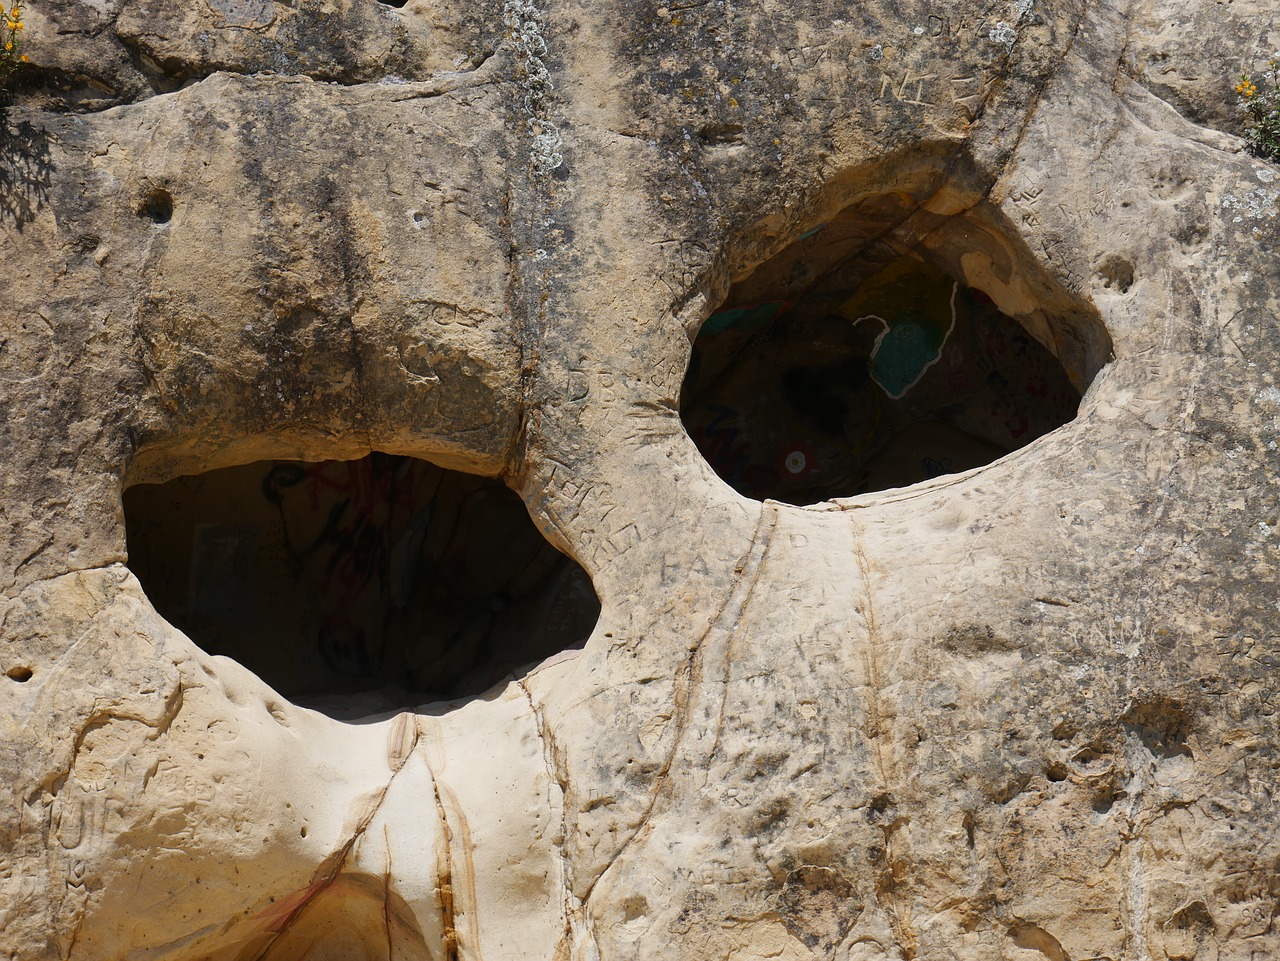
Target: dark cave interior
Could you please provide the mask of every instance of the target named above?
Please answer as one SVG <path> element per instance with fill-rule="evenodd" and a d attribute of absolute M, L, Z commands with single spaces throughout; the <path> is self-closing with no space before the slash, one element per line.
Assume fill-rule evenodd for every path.
<path fill-rule="evenodd" d="M 716 473 L 742 495 L 803 505 L 903 486 L 990 463 L 1075 418 L 1082 391 L 1058 357 L 1020 321 L 1003 313 L 984 291 L 965 285 L 944 268 L 880 237 L 865 241 L 866 225 L 853 220 L 810 232 L 732 289 L 727 301 L 703 323 L 695 342 L 679 405 L 687 431 Z"/>
<path fill-rule="evenodd" d="M 585 642 L 601 610 L 588 576 L 576 563 L 553 548 L 535 528 L 520 498 L 499 481 L 447 470 L 415 458 L 375 453 L 357 461 L 266 461 L 127 488 L 124 495 L 130 565 L 156 609 L 207 652 L 236 659 L 289 699 L 339 716 L 379 702 L 389 709 L 475 696 L 522 668 Z"/>

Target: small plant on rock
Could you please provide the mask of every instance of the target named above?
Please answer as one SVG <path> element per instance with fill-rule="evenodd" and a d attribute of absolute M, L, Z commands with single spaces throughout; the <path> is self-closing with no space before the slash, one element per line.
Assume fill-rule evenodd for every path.
<path fill-rule="evenodd" d="M 0 0 L 0 84 L 4 83 L 16 68 L 27 61 L 27 57 L 21 54 L 21 32 L 24 28 L 21 5 L 16 2 L 6 8 L 2 0 Z"/>
<path fill-rule="evenodd" d="M 1266 68 L 1256 78 L 1248 74 L 1242 74 L 1235 88 L 1239 96 L 1238 105 L 1245 117 L 1245 136 L 1251 150 L 1254 154 L 1265 159 L 1280 160 L 1280 51 L 1269 60 Z"/>

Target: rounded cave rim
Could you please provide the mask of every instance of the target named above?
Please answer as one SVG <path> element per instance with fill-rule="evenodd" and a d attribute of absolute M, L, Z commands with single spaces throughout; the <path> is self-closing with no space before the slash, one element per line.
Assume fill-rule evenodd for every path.
<path fill-rule="evenodd" d="M 702 277 L 698 288 L 686 295 L 686 305 L 699 289 L 702 293 L 693 322 L 686 322 L 687 350 L 677 405 L 683 437 L 719 482 L 747 501 L 779 503 L 812 510 L 838 510 L 943 490 L 993 468 L 1007 469 L 1045 449 L 1051 437 L 1082 428 L 1088 408 L 1116 356 L 1114 341 L 1102 312 L 1081 284 L 1059 274 L 1054 265 L 1036 252 L 991 196 L 994 184 L 973 186 L 974 175 L 965 155 L 932 166 L 928 153 L 916 156 L 916 167 L 895 183 L 885 183 L 882 168 L 875 164 L 851 177 L 855 185 L 841 197 L 821 196 L 780 230 L 769 217 L 735 234 L 717 270 Z M 726 313 L 768 304 L 771 298 L 760 296 L 760 276 L 838 223 L 861 218 L 876 228 L 865 233 L 858 256 L 874 246 L 889 247 L 900 259 L 913 258 L 928 268 L 949 276 L 955 292 L 987 300 L 991 307 L 1049 354 L 1075 391 L 1069 412 L 1019 444 L 1011 444 L 980 461 L 898 483 L 888 483 L 857 490 L 829 491 L 800 501 L 765 490 L 749 490 L 727 478 L 708 454 L 688 415 L 689 389 L 698 364 L 699 345 L 711 325 Z M 789 456 L 788 467 L 805 466 L 802 446 Z M 753 244 L 742 239 L 753 231 L 769 234 L 768 242 Z M 894 200 L 900 205 L 895 213 L 874 209 Z M 995 270 L 998 256 L 1003 258 L 1004 276 Z"/>

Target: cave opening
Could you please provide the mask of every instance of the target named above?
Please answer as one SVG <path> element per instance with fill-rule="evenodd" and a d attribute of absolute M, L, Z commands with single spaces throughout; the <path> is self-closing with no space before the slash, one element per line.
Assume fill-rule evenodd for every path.
<path fill-rule="evenodd" d="M 732 285 L 725 302 L 704 321 L 694 341 L 680 400 L 681 417 L 691 438 L 716 473 L 742 495 L 802 505 L 904 486 L 988 464 L 1074 419 L 1084 390 L 1110 355 L 1111 341 L 1095 314 L 1028 267 L 1029 260 L 992 225 L 976 217 L 931 217 L 910 194 L 898 192 L 849 209 L 805 234 Z"/>
<path fill-rule="evenodd" d="M 292 701 L 342 718 L 479 695 L 514 672 L 587 641 L 601 608 L 587 573 L 543 539 L 518 496 L 499 481 L 445 469 L 412 457 L 374 453 L 357 461 L 264 461 L 125 489 L 124 498 L 129 564 L 157 611 L 207 652 L 233 658 Z"/>

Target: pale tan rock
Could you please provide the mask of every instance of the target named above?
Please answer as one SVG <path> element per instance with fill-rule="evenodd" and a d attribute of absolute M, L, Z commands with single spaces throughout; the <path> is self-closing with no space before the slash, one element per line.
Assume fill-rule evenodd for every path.
<path fill-rule="evenodd" d="M 1002 3 L 981 11 L 958 3 L 477 4 L 94 1 L 30 5 L 32 74 L 15 93 L 0 157 L 5 469 L 0 474 L 0 767 L 10 802 L 0 807 L 0 953 L 13 959 L 701 959 L 1256 960 L 1278 955 L 1276 658 L 1280 656 L 1277 167 L 1244 153 L 1229 107 L 1235 75 L 1280 33 L 1277 5 Z M 504 480 L 522 495 L 538 528 L 589 572 L 603 609 L 590 639 L 478 697 L 341 721 L 287 700 L 237 662 L 208 654 L 160 616 L 127 566 L 123 487 L 257 461 L 354 459 L 377 449 Z M 1059 357 L 1084 394 L 1078 418 L 994 463 L 913 486 L 800 507 L 741 496 L 715 475 L 682 428 L 677 405 L 694 335 L 727 294 L 790 275 L 792 244 L 838 215 L 980 288 Z"/>

